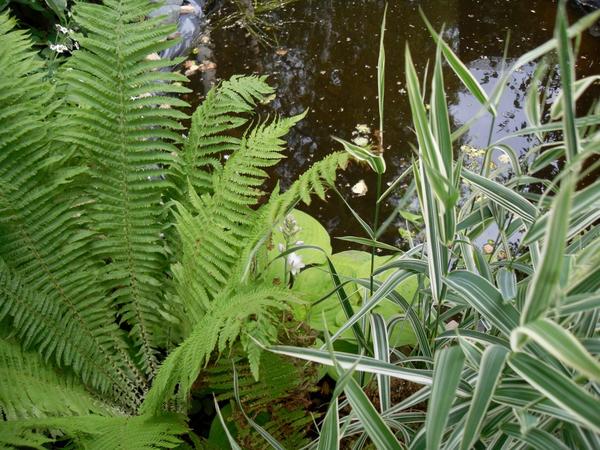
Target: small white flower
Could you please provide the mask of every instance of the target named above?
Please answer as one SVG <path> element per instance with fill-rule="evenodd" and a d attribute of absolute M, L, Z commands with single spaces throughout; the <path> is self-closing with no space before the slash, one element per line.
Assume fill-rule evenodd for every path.
<path fill-rule="evenodd" d="M 73 30 L 70 29 L 63 26 L 59 24 L 56 24 L 56 28 L 58 32 L 64 34 L 68 34 L 73 33 Z"/>
<path fill-rule="evenodd" d="M 301 269 L 305 267 L 305 265 L 302 261 L 301 257 L 297 254 L 294 252 L 290 254 L 289 254 L 287 258 L 287 262 L 289 267 L 289 270 L 292 275 L 297 275 L 300 271 Z"/>
<path fill-rule="evenodd" d="M 63 53 L 69 50 L 67 46 L 62 44 L 50 44 L 50 46 L 49 46 L 51 50 L 56 52 L 60 54 L 61 53 Z"/>
<path fill-rule="evenodd" d="M 304 244 L 304 242 L 305 241 L 299 240 L 294 243 L 296 244 L 294 245 L 299 246 Z"/>
<path fill-rule="evenodd" d="M 278 245 L 278 249 L 280 253 L 284 251 L 285 249 L 285 247 L 283 243 L 279 243 Z"/>

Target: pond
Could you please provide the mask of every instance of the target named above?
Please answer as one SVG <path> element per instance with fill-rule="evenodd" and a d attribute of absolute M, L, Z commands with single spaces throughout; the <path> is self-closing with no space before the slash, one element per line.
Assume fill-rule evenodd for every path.
<path fill-rule="evenodd" d="M 206 28 L 197 58 L 215 62 L 214 69 L 191 76 L 194 92 L 186 99 L 193 104 L 200 102 L 208 88 L 217 81 L 235 74 L 266 74 L 277 89 L 278 97 L 266 109 L 266 113 L 290 115 L 309 109 L 309 115 L 290 133 L 288 158 L 271 171 L 271 188 L 277 180 L 284 188 L 314 162 L 340 147 L 330 136 L 338 136 L 349 140 L 358 123 L 375 130 L 378 126 L 376 69 L 380 28 L 385 2 L 378 0 L 300 0 L 272 13 L 268 19 L 275 45 L 264 46 L 241 26 Z M 408 42 L 420 74 L 435 54 L 435 46 L 418 12 L 420 6 L 437 30 L 444 26 L 446 41 L 490 93 L 499 78 L 508 35 L 507 63 L 551 38 L 556 14 L 556 2 L 545 0 L 508 0 L 489 1 L 467 0 L 389 1 L 386 39 L 385 156 L 388 167 L 384 182 L 390 183 L 411 164 L 411 146 L 416 140 L 413 134 L 409 104 L 404 85 L 404 46 Z M 527 126 L 524 112 L 525 92 L 536 67 L 529 65 L 512 77 L 501 101 L 495 123 L 488 117 L 479 120 L 459 144 L 485 147 L 489 138 L 495 139 Z M 350 204 L 362 217 L 370 219 L 375 195 L 374 177 L 366 167 L 354 164 L 338 176 L 338 187 Z M 324 224 L 332 236 L 363 235 L 351 212 L 334 193 L 330 193 L 328 203 L 315 201 L 307 210 Z M 479 110 L 479 104 L 469 95 L 456 78 L 447 73 L 446 82 L 453 128 L 462 125 Z M 578 78 L 599 71 L 600 39 L 586 33 L 582 41 L 577 67 Z M 381 239 L 390 243 L 402 245 L 396 222 Z M 513 138 L 507 142 L 521 152 L 533 144 L 529 138 Z M 350 188 L 363 179 L 369 189 L 364 197 L 354 196 Z M 547 94 L 550 99 L 555 95 L 559 80 L 550 80 Z M 398 199 L 391 196 L 383 214 L 390 213 Z M 348 243 L 338 241 L 333 244 L 337 251 L 349 248 Z M 579 17 L 574 11 L 570 11 L 571 23 Z"/>

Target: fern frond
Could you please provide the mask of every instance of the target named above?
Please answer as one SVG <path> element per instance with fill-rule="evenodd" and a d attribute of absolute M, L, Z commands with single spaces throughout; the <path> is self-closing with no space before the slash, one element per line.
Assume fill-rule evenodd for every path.
<path fill-rule="evenodd" d="M 237 263 L 246 238 L 254 223 L 256 213 L 252 208 L 263 193 L 259 188 L 267 175 L 264 169 L 271 166 L 283 157 L 284 143 L 282 138 L 303 115 L 275 120 L 270 123 L 257 126 L 241 140 L 239 149 L 230 157 L 222 170 L 213 174 L 214 194 L 198 197 L 190 183 L 189 192 L 189 207 L 178 204 L 176 215 L 177 227 L 182 245 L 182 253 L 179 263 L 173 267 L 176 289 L 193 325 L 206 312 L 210 304 L 225 286 L 230 278 L 232 269 Z"/>
<path fill-rule="evenodd" d="M 288 449 L 303 448 L 307 443 L 306 431 L 318 415 L 307 415 L 306 411 L 310 402 L 310 398 L 318 377 L 317 371 L 314 366 L 307 365 L 283 358 L 270 352 L 262 352 L 260 364 L 262 374 L 260 380 L 255 380 L 252 375 L 250 365 L 238 356 L 220 360 L 203 372 L 198 384 L 203 387 L 202 391 L 215 392 L 219 401 L 234 401 L 232 362 L 234 363 L 238 376 L 238 393 L 245 412 L 252 418 L 265 413 L 270 416 L 266 425 L 273 436 Z M 236 425 L 238 441 L 243 448 L 260 448 L 265 439 L 256 433 L 240 413 L 233 416 Z"/>
<path fill-rule="evenodd" d="M 260 285 L 255 286 L 245 286 L 241 293 L 227 292 L 215 299 L 211 308 L 195 326 L 191 334 L 166 359 L 154 380 L 153 385 L 140 409 L 141 413 L 153 413 L 161 410 L 164 403 L 175 397 L 181 404 L 185 404 L 191 388 L 201 369 L 208 361 L 215 349 L 222 352 L 237 339 L 241 332 L 249 329 L 249 325 L 260 317 L 267 317 L 274 322 L 280 320 L 277 312 L 287 309 L 287 302 L 293 299 L 292 294 L 285 289 Z"/>
<path fill-rule="evenodd" d="M 42 444 L 55 441 L 50 436 L 56 436 L 58 432 L 62 435 L 62 439 L 69 438 L 76 444 L 76 448 L 99 450 L 150 450 L 160 448 L 177 448 L 183 441 L 178 437 L 188 430 L 181 416 L 173 414 L 163 414 L 152 417 L 145 416 L 121 417 L 105 417 L 94 415 L 59 418 L 33 419 L 7 422 L 0 422 L 0 445 L 4 448 L 16 448 L 31 447 L 43 449 Z"/>
<path fill-rule="evenodd" d="M 183 117 L 168 109 L 154 108 L 158 105 L 188 106 L 185 102 L 167 95 L 190 91 L 173 81 L 187 81 L 182 75 L 154 70 L 171 65 L 170 61 L 145 61 L 147 55 L 167 48 L 174 43 L 165 39 L 175 28 L 162 24 L 161 19 L 145 19 L 155 6 L 146 0 L 105 0 L 104 5 L 79 3 L 75 9 L 74 17 L 86 34 L 77 37 L 82 48 L 70 58 L 64 77 L 68 84 L 68 99 L 72 103 L 70 123 L 62 139 L 77 146 L 90 167 L 91 180 L 89 194 L 93 201 L 86 205 L 93 228 L 99 237 L 93 248 L 94 255 L 107 263 L 103 274 L 104 288 L 112 294 L 112 301 L 118 306 L 121 320 L 127 324 L 131 338 L 136 347 L 139 364 L 149 376 L 157 369 L 158 340 L 153 331 L 161 328 L 163 322 L 160 284 L 166 261 L 160 234 L 161 195 L 165 188 L 166 168 L 177 148 L 173 145 L 181 140 L 176 131 L 182 128 L 176 119 Z"/>
<path fill-rule="evenodd" d="M 242 126 L 248 122 L 248 115 L 253 112 L 255 106 L 274 93 L 274 89 L 267 84 L 264 76 L 235 76 L 211 89 L 202 103 L 193 114 L 188 138 L 184 141 L 183 150 L 177 157 L 172 165 L 169 179 L 177 186 L 180 193 L 179 199 L 183 202 L 187 200 L 188 182 L 199 195 L 212 192 L 212 171 L 222 169 L 218 155 L 225 153 L 230 154 L 236 151 L 240 145 L 240 139 L 231 135 L 230 132 Z"/>
<path fill-rule="evenodd" d="M 78 380 L 66 371 L 57 372 L 44 363 L 43 359 L 37 354 L 23 351 L 19 345 L 6 339 L 0 339 L 0 416 L 7 420 L 13 420 L 23 418 L 54 416 L 86 415 L 92 413 L 104 415 L 116 412 L 91 395 Z"/>
<path fill-rule="evenodd" d="M 266 250 L 266 244 L 273 229 L 296 205 L 300 201 L 310 204 L 312 194 L 316 193 L 321 199 L 325 199 L 325 191 L 334 184 L 338 169 L 345 169 L 349 160 L 348 154 L 344 152 L 336 152 L 315 163 L 294 182 L 286 192 L 280 194 L 278 187 L 274 191 L 267 202 L 259 208 L 252 229 L 247 233 L 243 249 L 240 253 L 240 257 L 233 271 L 240 280 L 244 281 L 249 277 L 252 267 L 256 266 L 255 261 L 261 250 Z"/>
<path fill-rule="evenodd" d="M 107 321 L 106 313 L 98 311 L 86 321 L 86 326 L 90 327 L 87 333 L 80 329 L 81 323 L 73 311 L 49 297 L 34 291 L 23 285 L 18 276 L 7 267 L 0 257 L 0 297 L 3 301 L 0 305 L 0 320 L 7 316 L 12 318 L 11 326 L 23 347 L 37 349 L 47 363 L 51 357 L 59 367 L 63 365 L 70 367 L 85 383 L 89 383 L 102 393 L 112 393 L 111 399 L 120 399 L 124 406 L 129 407 L 139 404 L 141 395 L 133 381 L 134 375 L 122 366 L 110 366 L 103 362 L 108 359 L 96 343 L 105 341 L 107 333 L 109 337 L 113 334 L 119 336 L 113 322 L 112 331 L 103 329 Z M 11 358 L 6 357 L 0 367 L 5 370 L 12 370 L 9 364 Z M 15 381 L 21 375 L 15 374 Z M 121 352 L 126 352 L 122 347 Z"/>
<path fill-rule="evenodd" d="M 106 393 L 111 385 L 121 393 L 117 398 L 126 402 L 140 396 L 143 381 L 132 375 L 132 363 L 126 351 L 124 337 L 114 322 L 113 312 L 103 290 L 96 280 L 99 262 L 90 257 L 90 244 L 93 234 L 85 227 L 73 186 L 87 169 L 70 163 L 55 145 L 56 128 L 60 128 L 65 124 L 55 116 L 56 105 L 50 102 L 54 89 L 42 79 L 42 67 L 25 34 L 20 31 L 11 31 L 15 23 L 5 15 L 0 15 L 0 116 L 4 120 L 0 132 L 0 256 L 3 260 L 0 298 L 3 316 L 10 316 L 17 333 L 26 345 L 36 347 L 46 359 L 52 357 L 61 364 L 68 364 L 95 388 Z M 55 341 L 51 338 L 60 335 L 65 338 Z M 133 397 L 123 396 L 127 392 L 133 393 Z M 67 346 L 66 340 L 72 340 L 71 346 Z M 64 328 L 57 330 L 57 324 Z"/>

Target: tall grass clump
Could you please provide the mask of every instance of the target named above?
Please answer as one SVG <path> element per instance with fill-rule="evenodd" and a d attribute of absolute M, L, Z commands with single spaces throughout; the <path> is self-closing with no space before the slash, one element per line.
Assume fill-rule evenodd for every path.
<path fill-rule="evenodd" d="M 339 277 L 331 265 L 338 294 L 356 283 L 363 299 L 343 326 L 326 334 L 321 348 L 271 346 L 273 352 L 329 366 L 337 375 L 337 386 L 312 448 L 324 449 L 351 448 L 375 448 L 448 449 L 490 448 L 583 449 L 600 448 L 600 376 L 598 320 L 600 311 L 600 183 L 595 176 L 600 168 L 596 155 L 600 150 L 600 103 L 596 100 L 585 115 L 576 115 L 576 101 L 596 77 L 575 79 L 575 50 L 582 31 L 599 19 L 599 12 L 568 26 L 564 4 L 560 2 L 553 39 L 520 57 L 503 73 L 495 89 L 489 95 L 424 17 L 437 48 L 429 75 L 417 74 L 408 44 L 405 50 L 405 74 L 415 136 L 412 171 L 424 226 L 424 241 L 403 253 L 376 241 L 379 230 L 359 219 L 369 238 L 353 241 L 386 249 L 391 255 L 384 265 L 371 269 L 370 277 Z M 461 140 L 471 123 L 483 115 L 497 116 L 496 107 L 511 74 L 526 64 L 537 61 L 540 67 L 530 85 L 527 109 L 529 126 L 482 148 L 483 160 L 477 169 L 462 163 Z M 455 76 L 482 106 L 479 115 L 458 130 L 451 129 L 445 90 L 445 71 Z M 352 156 L 368 162 L 378 174 L 385 167 L 382 155 L 372 148 L 363 148 L 341 141 Z M 539 80 L 560 73 L 562 89 L 550 108 L 538 90 Z M 395 347 L 391 341 L 395 327 L 409 325 L 415 337 L 414 346 Z M 338 350 L 337 343 L 349 329 L 363 336 L 355 352 Z M 522 156 L 506 142 L 512 136 L 533 136 L 536 142 Z M 538 172 L 552 163 L 563 167 L 554 179 L 537 177 Z M 410 278 L 416 279 L 417 290 L 408 298 L 398 288 Z M 396 315 L 385 318 L 376 309 L 385 302 L 394 302 Z M 415 386 L 414 392 L 392 402 L 402 383 Z M 378 205 L 400 183 L 396 183 L 377 198 Z M 505 165 L 491 165 L 498 157 Z M 380 84 L 383 79 L 383 67 L 380 63 Z"/>

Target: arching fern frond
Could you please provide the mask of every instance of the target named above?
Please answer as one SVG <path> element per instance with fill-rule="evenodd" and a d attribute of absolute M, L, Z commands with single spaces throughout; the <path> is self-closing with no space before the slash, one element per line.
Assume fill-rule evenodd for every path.
<path fill-rule="evenodd" d="M 178 187 L 180 201 L 186 202 L 189 194 L 188 183 L 192 186 L 198 195 L 213 193 L 212 172 L 223 167 L 218 157 L 222 154 L 230 154 L 236 151 L 240 145 L 240 139 L 229 133 L 242 126 L 248 122 L 248 115 L 253 112 L 255 106 L 266 99 L 274 92 L 273 88 L 266 83 L 266 76 L 233 76 L 231 79 L 224 81 L 209 91 L 206 98 L 193 114 L 189 135 L 184 142 L 183 148 L 172 165 L 169 179 Z"/>
<path fill-rule="evenodd" d="M 128 416 L 105 417 L 94 415 L 59 418 L 34 419 L 5 422 L 0 422 L 0 445 L 4 448 L 32 448 L 46 449 L 41 444 L 54 442 L 58 431 L 62 434 L 61 439 L 68 438 L 72 440 L 78 448 L 89 450 L 149 450 L 178 448 L 182 441 L 179 436 L 185 433 L 188 429 L 181 416 L 173 414 L 161 414 L 153 417 L 145 416 L 126 417 Z"/>
<path fill-rule="evenodd" d="M 161 367 L 147 396 L 140 410 L 142 414 L 146 413 L 151 414 L 161 410 L 164 404 L 172 398 L 176 398 L 180 404 L 185 405 L 191 388 L 201 369 L 208 361 L 215 349 L 222 352 L 237 339 L 241 332 L 250 329 L 249 325 L 260 317 L 264 320 L 276 321 L 280 320 L 277 311 L 287 310 L 287 302 L 293 300 L 293 296 L 287 289 L 258 285 L 245 286 L 243 291 L 225 293 L 214 300 L 212 307 L 195 326 L 189 337 L 169 355 Z"/>
<path fill-rule="evenodd" d="M 118 398 L 125 408 L 139 404 L 141 395 L 133 381 L 134 375 L 124 367 L 112 366 L 103 363 L 107 358 L 96 344 L 105 340 L 105 336 L 110 330 L 103 330 L 108 318 L 106 312 L 98 311 L 88 319 L 86 326 L 90 327 L 87 333 L 81 329 L 81 323 L 73 311 L 58 302 L 52 302 L 53 298 L 32 290 L 24 285 L 17 275 L 0 259 L 0 320 L 9 317 L 15 333 L 23 347 L 35 349 L 43 356 L 46 362 L 54 360 L 57 366 L 71 367 L 75 373 L 79 375 L 83 382 L 95 387 L 100 393 L 107 394 L 119 404 Z M 5 370 L 14 370 L 8 363 L 17 359 L 13 351 L 13 358 L 6 357 L 0 367 Z M 43 377 L 25 369 L 22 374 L 14 373 L 16 381 L 30 373 L 32 377 Z M 30 357 L 29 367 L 36 361 L 37 367 L 42 362 Z M 117 334 L 114 323 L 112 333 Z M 121 353 L 125 352 L 125 348 L 120 348 Z M 24 352 L 21 357 L 27 358 Z M 0 410 L 3 403 L 0 399 Z"/>
<path fill-rule="evenodd" d="M 91 231 L 84 229 L 84 220 L 77 205 L 80 200 L 74 191 L 75 182 L 87 170 L 65 159 L 64 149 L 55 146 L 56 130 L 64 126 L 64 122 L 54 114 L 56 106 L 52 101 L 53 87 L 43 80 L 42 67 L 25 34 L 20 31 L 11 31 L 15 22 L 0 14 L 0 115 L 3 125 L 0 129 L 0 254 L 3 258 L 0 300 L 2 307 L 2 316 L 10 316 L 19 336 L 24 339 L 26 345 L 36 347 L 44 356 L 69 365 L 94 387 L 103 392 L 114 389 L 133 396 L 119 395 L 125 402 L 133 404 L 141 391 L 141 381 L 129 376 L 132 363 L 124 350 L 125 342 L 114 321 L 113 313 L 102 288 L 95 280 L 100 265 L 90 255 Z M 63 328 L 64 339 L 55 341 L 51 338 L 58 336 L 57 323 Z M 96 372 L 91 366 L 105 369 Z M 69 348 L 66 340 L 73 340 Z"/>
<path fill-rule="evenodd" d="M 114 409 L 107 406 L 90 394 L 79 381 L 65 370 L 58 372 L 54 370 L 37 354 L 23 351 L 19 345 L 6 339 L 0 339 L 0 417 L 6 420 L 14 420 L 24 418 L 55 416 L 86 415 L 92 413 L 103 415 L 116 413 Z"/>
<path fill-rule="evenodd" d="M 264 193 L 259 189 L 267 175 L 264 169 L 270 167 L 283 157 L 284 143 L 282 138 L 303 115 L 290 118 L 276 119 L 270 123 L 260 125 L 252 130 L 241 140 L 239 149 L 228 159 L 223 169 L 213 174 L 214 195 L 197 196 L 190 184 L 190 209 L 186 209 L 182 204 L 178 206 L 176 215 L 178 232 L 181 238 L 182 248 L 181 263 L 174 266 L 173 270 L 177 291 L 193 323 L 204 314 L 212 300 L 218 295 L 228 282 L 232 268 L 236 265 L 245 240 L 254 223 L 257 213 L 252 208 Z"/>
<path fill-rule="evenodd" d="M 257 212 L 255 220 L 244 241 L 245 246 L 241 252 L 236 266 L 233 271 L 238 279 L 245 280 L 249 277 L 253 268 L 260 271 L 262 267 L 255 261 L 260 258 L 261 249 L 265 254 L 268 240 L 273 229 L 295 206 L 300 201 L 310 204 L 312 194 L 316 193 L 321 199 L 325 199 L 325 191 L 334 184 L 337 171 L 346 168 L 349 158 L 346 152 L 336 152 L 315 163 L 312 167 L 305 172 L 283 193 L 279 193 L 277 186 L 269 199 Z"/>
<path fill-rule="evenodd" d="M 161 19 L 145 19 L 156 6 L 146 0 L 105 0 L 103 5 L 79 3 L 75 9 L 74 17 L 85 33 L 77 37 L 82 48 L 70 58 L 64 77 L 68 84 L 68 98 L 72 105 L 70 122 L 63 139 L 77 145 L 90 167 L 91 179 L 89 194 L 92 200 L 86 207 L 91 219 L 91 225 L 99 237 L 93 248 L 94 255 L 107 263 L 103 275 L 106 290 L 111 292 L 112 301 L 118 306 L 121 320 L 126 322 L 135 345 L 139 364 L 151 376 L 157 367 L 157 340 L 153 332 L 162 326 L 160 281 L 166 262 L 160 235 L 161 194 L 165 188 L 164 175 L 181 136 L 175 132 L 183 127 L 176 121 L 183 116 L 170 108 L 158 108 L 159 105 L 188 106 L 185 102 L 166 94 L 189 92 L 187 88 L 173 82 L 187 81 L 182 75 L 156 70 L 171 65 L 170 61 L 147 61 L 146 56 L 170 47 L 173 43 L 166 38 L 175 28 L 162 24 Z"/>

